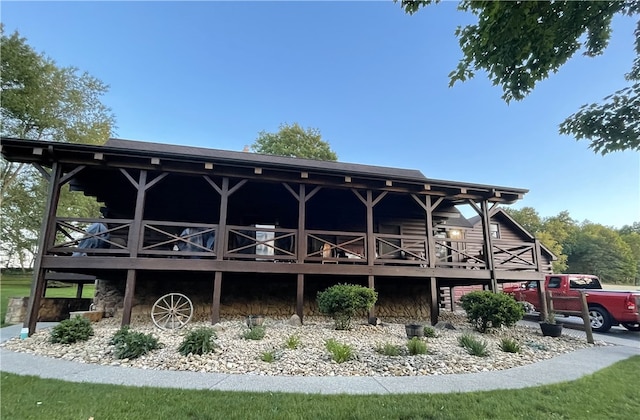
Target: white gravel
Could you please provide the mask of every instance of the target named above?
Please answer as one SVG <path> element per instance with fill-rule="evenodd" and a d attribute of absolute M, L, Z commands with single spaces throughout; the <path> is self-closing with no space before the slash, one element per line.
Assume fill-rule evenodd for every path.
<path fill-rule="evenodd" d="M 328 318 L 305 318 L 305 326 L 289 326 L 287 320 L 266 318 L 266 337 L 258 341 L 242 339 L 242 334 L 247 328 L 243 319 L 228 319 L 221 322 L 215 341 L 218 346 L 213 353 L 200 356 L 194 355 L 183 356 L 176 350 L 190 329 L 211 325 L 205 322 L 192 322 L 179 331 L 162 331 L 147 320 L 134 320 L 131 330 L 154 334 L 162 344 L 162 348 L 133 360 L 115 358 L 109 341 L 119 328 L 119 320 L 112 318 L 93 324 L 95 335 L 87 341 L 70 345 L 54 344 L 49 342 L 50 331 L 43 330 L 24 340 L 13 338 L 2 345 L 12 351 L 30 353 L 82 363 L 133 367 L 158 370 L 173 370 L 238 374 L 297 376 L 394 376 L 437 375 L 502 370 L 525 365 L 590 346 L 585 340 L 565 335 L 559 338 L 543 337 L 538 328 L 521 327 L 505 328 L 481 335 L 473 331 L 461 316 L 449 314 L 445 320 L 454 324 L 456 330 L 438 329 L 436 338 L 425 338 L 429 354 L 412 356 L 408 354 L 404 323 L 384 323 L 378 326 L 358 324 L 350 331 L 336 331 Z M 458 344 L 458 338 L 465 333 L 472 333 L 486 342 L 490 354 L 486 357 L 471 356 Z M 325 347 L 325 341 L 331 338 L 353 347 L 355 357 L 345 363 L 335 363 Z M 501 350 L 499 344 L 503 337 L 511 337 L 520 343 L 521 353 L 506 353 Z M 376 348 L 388 343 L 401 346 L 401 356 L 390 357 L 376 352 Z M 290 336 L 297 336 L 302 344 L 296 349 L 288 349 L 285 344 Z M 263 362 L 260 357 L 266 352 L 274 352 L 274 362 Z M 597 341 L 598 347 L 607 344 Z"/>

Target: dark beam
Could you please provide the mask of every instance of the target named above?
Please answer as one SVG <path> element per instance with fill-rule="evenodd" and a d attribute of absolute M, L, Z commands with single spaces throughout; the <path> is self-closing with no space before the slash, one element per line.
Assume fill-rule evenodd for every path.
<path fill-rule="evenodd" d="M 27 328 L 29 337 L 35 332 L 41 299 L 44 294 L 46 288 L 45 269 L 43 266 L 43 261 L 48 249 L 53 243 L 55 235 L 55 221 L 58 203 L 60 195 L 60 179 L 62 172 L 61 166 L 56 162 L 53 163 L 47 194 L 47 201 L 44 213 L 44 219 L 41 228 L 37 252 L 34 263 L 34 271 L 26 317 L 22 327 Z"/>
<path fill-rule="evenodd" d="M 136 274 L 136 270 L 127 270 L 127 274 L 125 292 L 123 307 L 123 314 L 122 318 L 121 325 L 124 326 L 130 325 L 134 294 L 135 292 Z"/>
<path fill-rule="evenodd" d="M 430 277 L 430 285 L 429 289 L 430 293 L 429 299 L 430 303 L 430 311 L 431 325 L 436 325 L 438 321 L 439 315 L 439 310 L 438 297 L 439 291 L 436 277 Z"/>
<path fill-rule="evenodd" d="M 296 305 L 296 313 L 299 317 L 302 323 L 303 322 L 304 310 L 304 274 L 298 274 L 297 277 Z"/>
<path fill-rule="evenodd" d="M 213 299 L 212 304 L 212 308 L 211 323 L 214 324 L 218 323 L 220 320 L 220 310 L 221 292 L 222 272 L 216 271 L 214 275 Z"/>

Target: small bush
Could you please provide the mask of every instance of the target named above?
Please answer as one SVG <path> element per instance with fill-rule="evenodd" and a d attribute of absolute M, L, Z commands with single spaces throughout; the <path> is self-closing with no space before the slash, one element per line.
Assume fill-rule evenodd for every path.
<path fill-rule="evenodd" d="M 114 354 L 117 359 L 134 359 L 143 355 L 154 349 L 160 348 L 160 344 L 157 339 L 150 334 L 144 334 L 140 332 L 131 331 L 127 325 L 116 332 L 109 343 L 115 346 L 115 350 Z"/>
<path fill-rule="evenodd" d="M 350 359 L 354 356 L 352 347 L 346 344 L 339 343 L 334 339 L 330 339 L 326 341 L 325 345 L 328 351 L 331 353 L 332 359 L 338 363 L 342 363 Z"/>
<path fill-rule="evenodd" d="M 428 338 L 433 338 L 437 336 L 436 331 L 433 327 L 429 326 L 425 326 L 424 329 L 424 336 Z"/>
<path fill-rule="evenodd" d="M 389 343 L 385 343 L 384 345 L 378 345 L 375 349 L 376 353 L 382 354 L 386 356 L 399 356 L 401 351 L 400 346 Z"/>
<path fill-rule="evenodd" d="M 518 353 L 521 351 L 521 347 L 518 342 L 514 339 L 510 338 L 502 338 L 501 342 L 500 343 L 500 347 L 502 351 L 510 353 Z"/>
<path fill-rule="evenodd" d="M 77 315 L 76 317 L 62 321 L 52 329 L 50 336 L 50 342 L 53 343 L 69 344 L 81 341 L 85 341 L 94 335 L 93 329 L 90 321 L 86 318 Z"/>
<path fill-rule="evenodd" d="M 486 332 L 490 328 L 497 328 L 503 325 L 510 327 L 523 318 L 524 314 L 524 308 L 512 296 L 501 293 L 495 293 L 488 291 L 474 291 L 461 297 L 461 305 L 466 312 L 469 322 L 473 324 L 475 329 L 482 333 Z"/>
<path fill-rule="evenodd" d="M 412 339 L 407 342 L 407 347 L 410 355 L 414 355 L 425 354 L 427 353 L 427 346 L 425 342 L 421 340 L 417 337 L 413 337 Z"/>
<path fill-rule="evenodd" d="M 211 352 L 216 346 L 215 342 L 212 340 L 216 338 L 216 333 L 212 328 L 203 327 L 191 331 L 186 336 L 178 348 L 179 353 L 185 356 L 191 353 L 192 354 L 200 355 Z"/>
<path fill-rule="evenodd" d="M 274 361 L 275 361 L 276 357 L 275 356 L 275 352 L 273 351 L 265 351 L 260 357 L 260 359 L 264 362 L 270 363 Z"/>
<path fill-rule="evenodd" d="M 266 333 L 266 330 L 264 326 L 255 326 L 248 330 L 246 330 L 243 334 L 243 339 L 259 340 L 263 339 Z"/>
<path fill-rule="evenodd" d="M 296 349 L 300 346 L 301 342 L 300 338 L 295 335 L 291 335 L 293 336 L 288 337 L 285 343 L 285 346 L 290 349 Z"/>
<path fill-rule="evenodd" d="M 476 356 L 483 357 L 488 355 L 487 347 L 487 343 L 485 341 L 477 339 L 477 338 L 470 334 L 464 334 L 460 336 L 458 341 L 460 346 L 464 348 L 470 354 Z"/>
<path fill-rule="evenodd" d="M 351 329 L 351 318 L 360 312 L 368 311 L 375 303 L 377 299 L 377 292 L 369 288 L 357 285 L 345 284 L 339 284 L 330 287 L 323 291 L 318 293 L 317 297 L 318 307 L 321 313 L 332 317 L 335 322 L 335 326 L 337 330 L 347 330 Z"/>

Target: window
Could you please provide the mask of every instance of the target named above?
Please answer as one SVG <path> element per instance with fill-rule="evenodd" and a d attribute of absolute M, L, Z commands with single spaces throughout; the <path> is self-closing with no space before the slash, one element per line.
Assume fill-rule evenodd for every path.
<path fill-rule="evenodd" d="M 559 277 L 551 277 L 549 280 L 547 288 L 550 289 L 560 288 L 561 282 L 562 279 Z"/>
<path fill-rule="evenodd" d="M 491 238 L 500 239 L 499 223 L 490 223 L 490 234 Z"/>

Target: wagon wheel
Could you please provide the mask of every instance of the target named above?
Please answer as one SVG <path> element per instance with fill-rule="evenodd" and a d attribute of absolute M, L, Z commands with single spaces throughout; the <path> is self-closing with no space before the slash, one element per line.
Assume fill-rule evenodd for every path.
<path fill-rule="evenodd" d="M 154 323 L 157 327 L 164 330 L 171 329 L 177 329 L 181 328 L 189 322 L 193 314 L 193 306 L 191 300 L 185 295 L 178 293 L 169 293 L 159 298 L 154 304 L 151 311 L 151 316 Z"/>

